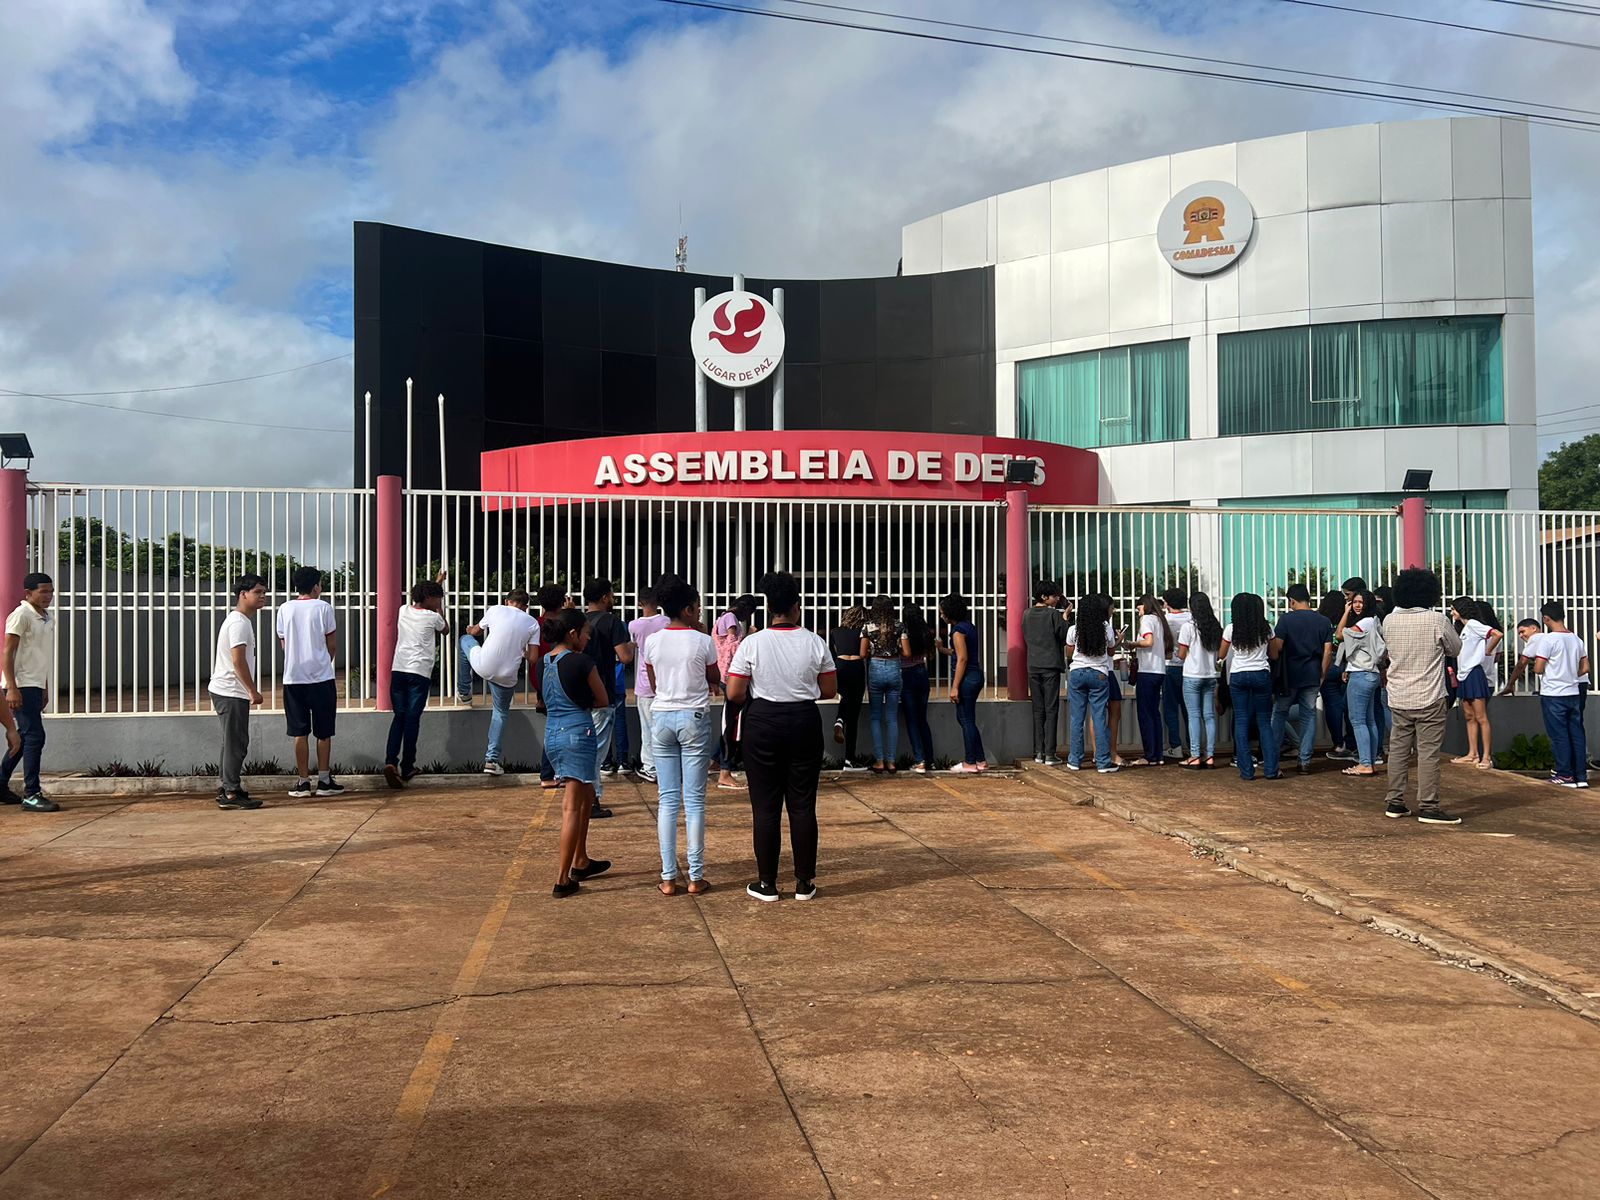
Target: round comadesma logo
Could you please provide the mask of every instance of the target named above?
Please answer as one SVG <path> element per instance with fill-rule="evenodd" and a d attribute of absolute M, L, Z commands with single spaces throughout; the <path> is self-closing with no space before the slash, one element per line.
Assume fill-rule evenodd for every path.
<path fill-rule="evenodd" d="M 1173 268 L 1188 275 L 1206 275 L 1227 269 L 1243 254 L 1252 236 L 1254 223 L 1253 209 L 1245 195 L 1236 186 L 1220 181 L 1208 181 L 1190 185 L 1172 197 L 1160 215 L 1157 227 L 1157 242 L 1162 255 Z"/>
<path fill-rule="evenodd" d="M 731 388 L 749 387 L 762 381 L 774 372 L 782 359 L 786 341 L 782 318 L 765 298 L 747 291 L 728 291 L 710 298 L 695 316 L 691 331 L 691 347 L 701 371 L 710 379 Z"/>

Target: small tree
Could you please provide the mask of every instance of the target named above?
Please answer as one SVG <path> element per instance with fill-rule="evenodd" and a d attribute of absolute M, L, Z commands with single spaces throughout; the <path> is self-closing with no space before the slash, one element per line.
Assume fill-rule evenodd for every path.
<path fill-rule="evenodd" d="M 1565 444 L 1545 459 L 1539 470 L 1539 502 L 1541 508 L 1560 510 L 1588 510 L 1600 507 L 1600 432 Z"/>

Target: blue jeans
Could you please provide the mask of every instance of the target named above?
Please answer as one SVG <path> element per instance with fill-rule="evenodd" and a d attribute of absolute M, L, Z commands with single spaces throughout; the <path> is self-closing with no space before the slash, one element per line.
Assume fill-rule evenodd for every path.
<path fill-rule="evenodd" d="M 1279 746 L 1272 733 L 1272 684 L 1270 672 L 1265 669 L 1232 673 L 1229 681 L 1235 716 L 1234 742 L 1240 777 L 1247 780 L 1255 778 L 1255 764 L 1250 745 L 1252 722 L 1259 733 L 1262 748 L 1264 773 L 1269 779 L 1279 776 Z"/>
<path fill-rule="evenodd" d="M 1164 748 L 1161 710 L 1162 698 L 1166 683 L 1165 672 L 1159 675 L 1151 672 L 1139 672 L 1136 684 L 1136 710 L 1144 758 L 1148 762 L 1158 764 L 1164 762 Z"/>
<path fill-rule="evenodd" d="M 612 739 L 606 755 L 606 762 L 624 767 L 628 766 L 629 756 L 629 745 L 626 715 L 626 697 L 624 692 L 611 706 L 612 722 Z"/>
<path fill-rule="evenodd" d="M 1334 749 L 1352 749 L 1353 731 L 1349 728 L 1348 713 L 1345 686 L 1341 678 L 1342 668 L 1335 665 L 1325 677 L 1321 686 L 1321 692 L 1325 722 Z"/>
<path fill-rule="evenodd" d="M 591 709 L 590 714 L 595 733 L 595 755 L 594 762 L 595 786 L 595 804 L 599 805 L 603 792 L 603 779 L 600 768 L 608 753 L 611 741 L 613 710 L 609 707 Z"/>
<path fill-rule="evenodd" d="M 964 760 L 968 765 L 986 761 L 983 744 L 976 720 L 976 702 L 985 682 L 982 669 L 969 667 L 958 685 L 957 718 L 963 737 Z"/>
<path fill-rule="evenodd" d="M 505 721 L 516 693 L 516 686 L 506 686 L 489 681 L 485 681 L 492 699 L 492 706 L 485 757 L 485 761 L 498 763 L 501 758 L 501 745 Z"/>
<path fill-rule="evenodd" d="M 20 751 L 15 757 L 8 753 L 0 764 L 0 787 L 8 787 L 19 762 L 24 769 L 24 797 L 41 794 L 40 771 L 42 752 L 46 739 L 41 715 L 45 702 L 45 689 L 34 687 L 20 687 L 24 707 L 15 711 L 14 717 L 22 742 Z"/>
<path fill-rule="evenodd" d="M 1092 719 L 1095 732 L 1095 765 L 1103 770 L 1112 766 L 1112 738 L 1109 723 L 1109 701 L 1111 684 L 1106 674 L 1091 668 L 1077 668 L 1070 671 L 1068 679 L 1070 734 L 1068 763 L 1075 765 L 1081 764 L 1084 751 L 1084 720 L 1087 715 Z"/>
<path fill-rule="evenodd" d="M 1346 688 L 1346 698 L 1350 720 L 1354 730 L 1358 760 L 1361 765 L 1373 766 L 1382 747 L 1384 731 L 1378 708 L 1380 691 L 1380 674 L 1375 671 L 1351 671 Z"/>
<path fill-rule="evenodd" d="M 868 661 L 867 675 L 870 722 L 875 758 L 880 762 L 892 765 L 897 755 L 898 729 L 898 712 L 902 687 L 902 673 L 898 658 L 892 659 L 873 658 Z"/>
<path fill-rule="evenodd" d="M 1168 747 L 1182 747 L 1187 692 L 1181 666 L 1167 665 L 1165 674 L 1166 679 L 1162 695 L 1162 707 Z"/>
<path fill-rule="evenodd" d="M 1587 781 L 1587 751 L 1580 696 L 1540 696 L 1541 713 L 1553 750 L 1556 774 L 1561 777 L 1578 781 Z"/>
<path fill-rule="evenodd" d="M 1272 717 L 1272 737 L 1275 746 L 1281 747 L 1285 731 L 1291 724 L 1288 718 L 1289 711 L 1293 706 L 1299 709 L 1298 721 L 1293 724 L 1293 728 L 1298 734 L 1298 755 L 1300 764 L 1309 764 L 1313 754 L 1315 735 L 1316 701 L 1321 689 L 1321 684 L 1313 684 L 1274 698 Z"/>
<path fill-rule="evenodd" d="M 704 860 L 705 802 L 708 777 L 707 767 L 714 737 L 713 724 L 708 707 L 691 710 L 651 711 L 652 746 L 658 785 L 658 831 L 663 881 L 677 878 L 676 836 L 678 813 L 683 810 L 690 880 L 703 878 Z"/>
<path fill-rule="evenodd" d="M 388 736 L 385 764 L 400 766 L 405 772 L 414 767 L 421 718 L 431 691 L 430 677 L 407 672 L 394 672 L 391 676 L 390 693 L 393 715 Z"/>
<path fill-rule="evenodd" d="M 471 700 L 473 693 L 473 681 L 476 677 L 470 658 L 470 650 L 481 644 L 473 635 L 462 634 L 458 641 L 457 679 L 456 690 L 458 699 L 464 702 Z"/>
<path fill-rule="evenodd" d="M 1214 756 L 1216 745 L 1216 704 L 1217 678 L 1184 678 L 1183 686 L 1185 704 L 1188 714 L 1190 755 L 1202 759 Z M 1202 743 L 1202 727 L 1205 735 Z"/>
<path fill-rule="evenodd" d="M 926 664 L 903 669 L 901 698 L 914 760 L 930 766 L 933 758 L 933 740 L 928 716 L 931 682 Z"/>

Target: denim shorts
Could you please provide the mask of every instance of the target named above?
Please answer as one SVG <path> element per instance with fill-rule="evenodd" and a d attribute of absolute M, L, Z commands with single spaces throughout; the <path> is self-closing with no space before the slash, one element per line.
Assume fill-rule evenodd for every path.
<path fill-rule="evenodd" d="M 555 779 L 563 781 L 568 780 L 591 785 L 596 782 L 596 733 L 591 720 L 585 714 L 581 723 L 559 726 L 547 725 L 544 750 L 552 766 Z"/>

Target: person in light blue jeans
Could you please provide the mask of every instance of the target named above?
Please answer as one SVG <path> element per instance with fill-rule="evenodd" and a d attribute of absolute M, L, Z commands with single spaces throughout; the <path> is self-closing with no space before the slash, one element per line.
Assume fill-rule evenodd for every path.
<path fill-rule="evenodd" d="M 862 629 L 860 645 L 862 657 L 866 662 L 870 721 L 875 760 L 872 770 L 879 774 L 896 774 L 900 702 L 903 685 L 901 661 L 911 656 L 906 628 L 900 619 L 898 607 L 890 597 L 880 595 L 871 602 L 868 619 Z"/>
<path fill-rule="evenodd" d="M 1358 591 L 1353 594 L 1335 631 L 1339 654 L 1345 665 L 1346 705 L 1356 741 L 1357 763 L 1343 772 L 1348 775 L 1371 776 L 1381 758 L 1386 730 L 1381 669 L 1385 648 L 1377 615 L 1378 603 L 1372 592 Z"/>
<path fill-rule="evenodd" d="M 1071 670 L 1068 677 L 1069 711 L 1071 724 L 1068 765 L 1075 770 L 1080 766 L 1084 752 L 1084 720 L 1086 715 L 1092 720 L 1095 733 L 1095 763 L 1098 770 L 1109 773 L 1112 767 L 1112 740 L 1109 721 L 1110 678 L 1098 669 L 1084 667 Z"/>
<path fill-rule="evenodd" d="M 656 585 L 656 602 L 670 623 L 645 639 L 639 655 L 640 678 L 647 680 L 653 696 L 650 727 L 658 794 L 658 838 L 662 867 L 659 889 L 667 897 L 678 894 L 677 822 L 681 810 L 686 828 L 690 895 L 699 895 L 710 887 L 704 877 L 705 804 L 709 762 L 720 735 L 709 713 L 710 690 L 721 681 L 716 644 L 697 627 L 701 617 L 700 597 L 694 586 L 670 576 Z"/>
<path fill-rule="evenodd" d="M 1189 721 L 1190 746 L 1193 766 L 1206 767 L 1212 766 L 1216 745 L 1216 699 L 1218 680 L 1214 675 L 1209 678 L 1183 678 L 1183 695 Z"/>

